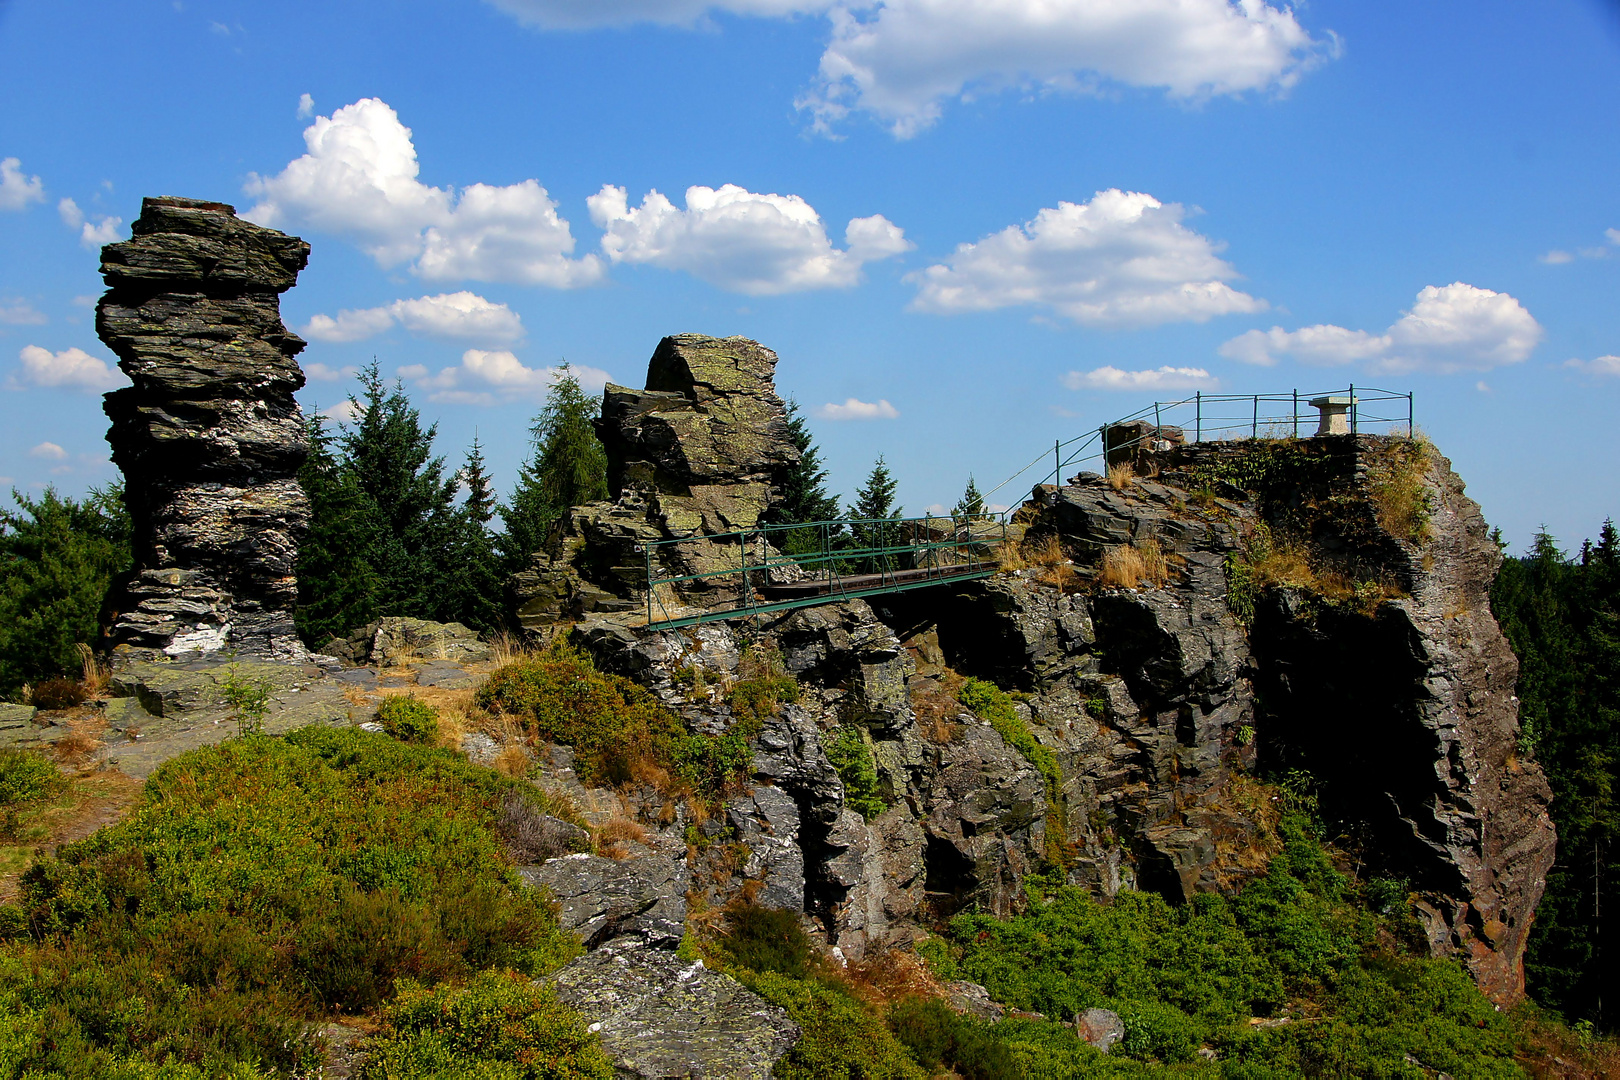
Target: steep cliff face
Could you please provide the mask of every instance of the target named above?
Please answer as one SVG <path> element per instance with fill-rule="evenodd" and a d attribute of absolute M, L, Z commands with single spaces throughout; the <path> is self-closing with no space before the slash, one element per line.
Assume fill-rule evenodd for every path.
<path fill-rule="evenodd" d="M 1442 457 L 1410 440 L 1345 437 L 1182 446 L 1170 441 L 1136 463 L 1149 477 L 1114 486 L 1092 473 L 1037 491 L 1012 532 L 1035 565 L 978 581 L 787 613 L 746 626 L 724 623 L 651 635 L 610 619 L 588 618 L 581 635 L 603 664 L 644 682 L 696 726 L 726 723 L 724 692 L 744 652 L 777 657 L 803 693 L 766 725 L 754 752 L 755 789 L 729 805 L 729 825 L 750 856 L 738 874 L 705 874 L 717 903 L 752 881 L 771 902 L 804 909 L 830 943 L 850 957 L 911 940 L 932 920 L 971 903 L 1005 915 L 1025 904 L 1028 875 L 1062 879 L 1104 896 L 1139 887 L 1184 900 L 1203 890 L 1232 891 L 1265 865 L 1266 814 L 1243 777 L 1257 770 L 1303 769 L 1315 777 L 1323 815 L 1346 838 L 1366 872 L 1409 881 L 1435 952 L 1461 954 L 1484 989 L 1502 1002 L 1522 995 L 1522 949 L 1554 847 L 1540 770 L 1516 752 L 1515 667 L 1484 600 L 1498 557 L 1477 510 Z M 853 736 L 871 755 L 878 783 L 858 814 L 832 760 Z M 1000 719 L 983 719 L 955 703 L 962 676 L 980 676 L 1017 693 Z"/>
<path fill-rule="evenodd" d="M 97 331 L 134 385 L 106 395 L 113 460 L 123 472 L 134 529 L 136 573 L 114 632 L 115 643 L 153 654 L 211 653 L 227 645 L 266 656 L 299 651 L 291 614 L 296 603 L 295 550 L 308 521 L 308 504 L 295 475 L 307 452 L 301 413 L 292 395 L 305 381 L 294 357 L 305 345 L 280 322 L 279 294 L 292 287 L 310 252 L 306 242 L 238 219 L 229 205 L 176 198 L 147 198 L 130 240 L 103 248 L 102 273 L 109 288 L 97 307 Z"/>

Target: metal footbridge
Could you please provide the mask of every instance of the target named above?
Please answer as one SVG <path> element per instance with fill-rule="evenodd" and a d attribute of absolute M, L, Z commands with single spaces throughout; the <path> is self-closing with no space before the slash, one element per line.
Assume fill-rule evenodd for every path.
<path fill-rule="evenodd" d="M 997 551 L 1008 535 L 1005 518 L 992 514 L 832 521 L 763 526 L 735 532 L 649 542 L 643 545 L 647 583 L 646 622 L 654 629 L 673 629 L 721 619 L 732 619 L 991 576 L 999 567 Z"/>

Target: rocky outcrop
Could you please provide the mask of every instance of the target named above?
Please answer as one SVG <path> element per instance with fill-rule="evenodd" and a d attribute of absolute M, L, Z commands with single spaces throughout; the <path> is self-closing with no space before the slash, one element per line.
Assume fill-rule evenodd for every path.
<path fill-rule="evenodd" d="M 1486 592 L 1499 556 L 1446 461 L 1416 444 L 1365 436 L 1152 447 L 1154 475 L 1116 487 L 1094 473 L 1040 491 L 1020 513 L 1028 552 L 1047 551 L 1038 565 L 983 580 L 789 612 L 748 627 L 722 623 L 651 634 L 608 616 L 587 619 L 578 636 L 604 667 L 638 679 L 700 731 L 722 732 L 732 720 L 723 698 L 745 652 L 776 657 L 802 690 L 754 740 L 753 788 L 727 802 L 724 833 L 694 856 L 693 883 L 711 906 L 742 896 L 801 911 L 825 944 L 851 960 L 914 939 L 930 921 L 967 905 L 1006 915 L 1026 903 L 1025 878 L 1037 870 L 1106 897 L 1125 889 L 1154 889 L 1179 902 L 1203 891 L 1233 891 L 1265 866 L 1273 842 L 1266 810 L 1236 795 L 1235 773 L 1303 768 L 1317 778 L 1323 816 L 1355 843 L 1365 872 L 1409 880 L 1436 953 L 1461 955 L 1485 990 L 1504 1003 L 1521 995 L 1523 945 L 1553 852 L 1544 778 L 1516 748 L 1515 666 L 1489 613 Z M 1056 781 L 1002 729 L 963 711 L 950 691 L 960 675 L 976 675 L 1018 692 L 1016 720 L 1058 767 Z M 1408 478 L 1427 492 L 1428 520 L 1417 540 L 1393 533 L 1380 509 L 1393 460 L 1416 451 Z M 872 755 L 881 807 L 857 814 L 826 749 L 853 729 Z M 1163 564 L 1132 577 L 1123 554 Z M 1283 548 L 1295 569 L 1282 575 L 1273 556 Z"/>
<path fill-rule="evenodd" d="M 307 452 L 302 415 L 292 395 L 305 381 L 294 359 L 305 343 L 281 324 L 278 295 L 292 287 L 308 259 L 309 246 L 302 240 L 240 220 L 229 205 L 167 197 L 145 199 L 130 240 L 104 247 L 101 271 L 109 289 L 97 307 L 97 331 L 134 385 L 105 395 L 113 462 L 122 470 L 134 531 L 135 570 L 113 632 L 114 643 L 154 655 L 208 654 L 224 647 L 259 655 L 301 656 L 292 617 L 296 600 L 295 553 L 310 511 L 295 475 Z"/>
<path fill-rule="evenodd" d="M 685 334 L 663 338 L 651 358 L 644 391 L 608 384 L 597 429 L 606 452 L 611 500 L 574 508 L 548 545 L 511 584 L 517 619 L 531 631 L 586 613 L 630 611 L 646 602 L 647 543 L 676 539 L 693 542 L 655 550 L 654 565 L 660 576 L 688 576 L 737 566 L 742 555 L 736 538 L 710 543 L 701 538 L 756 528 L 769 505 L 779 473 L 799 459 L 774 383 L 777 354 L 752 340 Z M 693 594 L 699 604 L 716 602 L 732 584 L 728 581 L 688 582 L 660 601 L 678 602 Z"/>

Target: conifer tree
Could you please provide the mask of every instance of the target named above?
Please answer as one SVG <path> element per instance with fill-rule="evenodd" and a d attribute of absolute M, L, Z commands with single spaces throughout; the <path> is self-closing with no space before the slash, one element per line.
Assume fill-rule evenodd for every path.
<path fill-rule="evenodd" d="M 82 663 L 78 645 L 98 643 L 99 617 L 111 582 L 132 565 L 130 521 L 123 502 L 121 484 L 94 490 L 82 502 L 60 496 L 49 486 L 37 500 L 12 491 L 18 510 L 0 510 L 0 699 L 15 696 L 23 683 L 78 673 Z"/>
<path fill-rule="evenodd" d="M 597 401 L 586 394 L 565 362 L 531 428 L 532 457 L 520 470 L 518 483 L 508 506 L 499 509 L 505 529 L 497 541 L 507 574 L 522 569 L 536 551 L 540 550 L 553 523 L 571 507 L 607 498 L 606 455 L 591 422 L 600 409 Z"/>
<path fill-rule="evenodd" d="M 359 486 L 354 475 L 334 453 L 335 436 L 326 429 L 325 418 L 313 410 L 305 425 L 310 452 L 297 477 L 310 502 L 310 529 L 299 547 L 297 565 L 299 607 L 295 618 L 301 636 L 310 647 L 317 649 L 333 635 L 342 635 L 373 620 L 378 614 L 379 579 L 367 558 L 378 519 L 374 506 Z"/>
<path fill-rule="evenodd" d="M 447 603 L 457 614 L 455 619 L 477 630 L 491 629 L 502 622 L 501 600 L 503 588 L 500 562 L 489 525 L 498 510 L 485 465 L 479 440 L 476 435 L 457 478 L 467 490 L 466 498 L 456 512 L 454 557 L 446 576 Z"/>
<path fill-rule="evenodd" d="M 877 549 L 890 546 L 898 541 L 898 529 L 882 524 L 880 519 L 899 518 L 903 510 L 893 504 L 898 485 L 887 467 L 884 459 L 880 454 L 863 486 L 857 489 L 855 502 L 850 508 L 848 516 L 855 522 L 850 525 L 854 545 L 860 549 Z M 890 563 L 887 557 L 870 556 L 860 561 L 865 572 L 876 572 Z"/>
<path fill-rule="evenodd" d="M 965 517 L 971 519 L 982 517 L 986 512 L 984 500 L 976 486 L 974 478 L 971 473 L 963 495 L 953 509 L 952 514 L 957 517 Z"/>
<path fill-rule="evenodd" d="M 350 397 L 357 415 L 340 440 L 346 466 L 369 503 L 370 516 L 365 557 L 378 577 L 378 604 L 381 613 L 438 619 L 455 616 L 442 587 L 455 555 L 454 476 L 445 476 L 443 459 L 431 453 L 438 425 L 422 426 L 419 411 L 412 407 L 401 386 L 385 387 L 375 360 L 361 372 L 362 398 Z"/>
<path fill-rule="evenodd" d="M 835 521 L 841 514 L 838 500 L 827 493 L 825 485 L 827 477 L 818 447 L 796 402 L 790 398 L 786 406 L 790 436 L 800 455 L 799 463 L 783 471 L 778 482 L 779 496 L 768 509 L 764 519 L 767 524 L 788 524 Z M 820 529 L 804 529 L 774 535 L 772 543 L 790 556 L 819 552 L 821 541 Z M 843 531 L 841 525 L 829 528 L 835 537 Z"/>

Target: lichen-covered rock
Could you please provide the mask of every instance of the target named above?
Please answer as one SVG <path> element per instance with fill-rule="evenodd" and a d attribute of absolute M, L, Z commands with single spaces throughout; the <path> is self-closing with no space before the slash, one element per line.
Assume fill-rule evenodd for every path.
<path fill-rule="evenodd" d="M 370 651 L 370 661 L 380 665 L 389 666 L 420 660 L 437 660 L 463 663 L 487 660 L 492 654 L 491 646 L 479 639 L 476 632 L 459 623 L 441 623 L 406 617 L 389 616 L 377 621 Z"/>
<path fill-rule="evenodd" d="M 125 498 L 132 517 L 136 568 L 113 632 L 114 641 L 146 655 L 207 654 L 226 648 L 266 656 L 303 657 L 291 616 L 297 600 L 296 549 L 308 521 L 308 501 L 294 477 L 307 452 L 302 415 L 292 395 L 305 381 L 294 357 L 305 345 L 280 322 L 279 294 L 293 286 L 309 255 L 307 242 L 240 220 L 226 204 L 166 197 L 145 199 L 130 240 L 103 248 L 102 273 L 109 288 L 97 307 L 97 331 L 134 385 L 105 395 L 113 460 L 125 475 Z"/>
<path fill-rule="evenodd" d="M 684 932 L 688 872 L 683 859 L 666 856 L 650 856 L 620 860 L 584 853 L 551 859 L 537 867 L 521 867 L 520 874 L 532 885 L 546 887 L 561 906 L 559 921 L 564 930 L 577 934 L 589 948 L 611 939 L 632 937 L 650 946 L 675 948 Z"/>
<path fill-rule="evenodd" d="M 612 942 L 571 962 L 548 978 L 561 1001 L 579 1011 L 600 1039 L 619 1076 L 652 1080 L 766 1080 L 777 1061 L 797 1042 L 801 1030 L 786 1014 L 727 975 L 706 969 L 701 960 L 685 961 L 671 951 L 642 947 L 633 940 Z"/>

